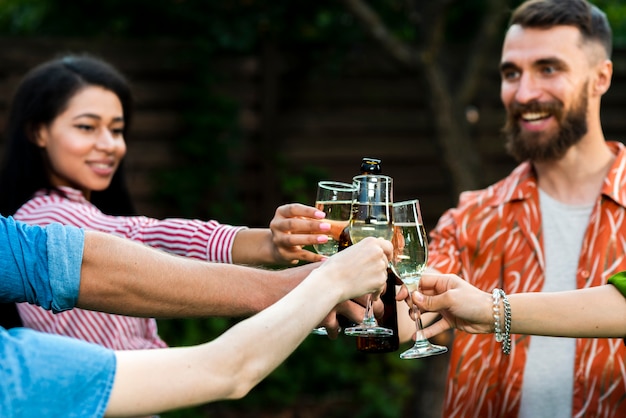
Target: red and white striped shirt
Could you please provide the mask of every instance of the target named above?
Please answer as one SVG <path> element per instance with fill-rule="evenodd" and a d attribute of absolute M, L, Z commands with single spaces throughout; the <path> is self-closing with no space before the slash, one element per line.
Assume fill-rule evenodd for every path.
<path fill-rule="evenodd" d="M 243 228 L 220 224 L 215 221 L 205 221 L 174 218 L 159 220 L 141 216 L 124 217 L 106 215 L 85 199 L 80 191 L 67 187 L 60 187 L 66 196 L 56 192 L 39 191 L 15 213 L 14 218 L 27 223 L 43 225 L 55 222 L 108 233 L 131 239 L 162 250 L 184 256 L 215 262 L 232 263 L 231 250 L 236 233 Z M 166 347 L 166 343 L 158 336 L 156 320 L 149 318 L 140 318 L 76 309 L 56 314 L 33 305 L 22 303 L 17 305 L 24 326 L 45 332 L 68 336 L 95 343 L 116 350 L 144 349 Z"/>

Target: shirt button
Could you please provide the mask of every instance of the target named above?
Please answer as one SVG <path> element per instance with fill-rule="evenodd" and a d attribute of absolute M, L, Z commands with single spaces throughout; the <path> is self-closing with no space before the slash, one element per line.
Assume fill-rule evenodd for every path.
<path fill-rule="evenodd" d="M 590 272 L 587 270 L 582 270 L 581 273 L 580 272 L 582 278 L 586 279 L 590 277 Z"/>

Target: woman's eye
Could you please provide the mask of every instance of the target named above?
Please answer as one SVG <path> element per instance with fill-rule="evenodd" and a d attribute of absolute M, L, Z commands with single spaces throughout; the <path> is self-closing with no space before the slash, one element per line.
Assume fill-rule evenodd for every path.
<path fill-rule="evenodd" d="M 81 124 L 79 124 L 75 126 L 77 127 L 77 128 L 84 131 L 88 131 L 89 132 L 94 130 L 95 129 L 93 126 L 89 125 Z"/>

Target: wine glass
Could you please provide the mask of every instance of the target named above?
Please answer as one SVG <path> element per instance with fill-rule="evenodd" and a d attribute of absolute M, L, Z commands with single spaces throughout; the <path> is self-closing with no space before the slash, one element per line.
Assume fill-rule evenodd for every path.
<path fill-rule="evenodd" d="M 349 228 L 351 242 L 355 244 L 367 237 L 379 237 L 390 240 L 393 232 L 392 187 L 392 178 L 384 175 L 360 175 L 353 178 L 356 187 L 352 204 L 352 209 Z M 371 295 L 368 295 L 365 310 L 364 318 L 360 324 L 346 329 L 345 334 L 351 336 L 364 336 L 369 337 L 393 335 L 393 330 L 379 326 L 373 313 Z"/>
<path fill-rule="evenodd" d="M 397 276 L 401 279 L 411 293 L 418 289 L 420 277 L 427 263 L 428 251 L 427 237 L 422 219 L 419 201 L 415 199 L 410 201 L 397 202 L 393 204 L 394 230 L 392 241 L 394 245 L 394 256 L 392 262 L 392 268 Z M 420 312 L 416 305 L 412 304 L 411 309 L 415 316 L 416 334 L 414 346 L 399 355 L 403 359 L 421 358 L 447 352 L 447 347 L 432 344 L 423 336 Z"/>
<path fill-rule="evenodd" d="M 332 181 L 320 181 L 318 184 L 315 207 L 326 214 L 325 221 L 329 223 L 331 227 L 328 233 L 328 242 L 315 244 L 313 246 L 316 252 L 325 256 L 331 256 L 338 252 L 339 241 L 339 237 L 343 230 L 349 224 L 352 204 L 352 200 L 355 188 L 354 184 Z M 324 327 L 318 327 L 313 330 L 313 334 L 322 335 L 329 335 Z"/>

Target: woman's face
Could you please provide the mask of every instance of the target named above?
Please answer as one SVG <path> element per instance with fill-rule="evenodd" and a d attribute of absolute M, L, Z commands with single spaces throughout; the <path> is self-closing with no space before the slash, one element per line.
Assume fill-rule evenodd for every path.
<path fill-rule="evenodd" d="M 124 117 L 121 102 L 114 92 L 95 86 L 88 86 L 78 91 L 69 101 L 65 110 L 54 119 L 50 125 L 42 126 L 37 133 L 36 144 L 46 151 L 50 165 L 50 174 L 51 183 L 56 186 L 68 186 L 81 190 L 88 200 L 92 191 L 101 191 L 109 186 L 113 176 L 126 152 L 126 145 L 123 137 Z"/>

